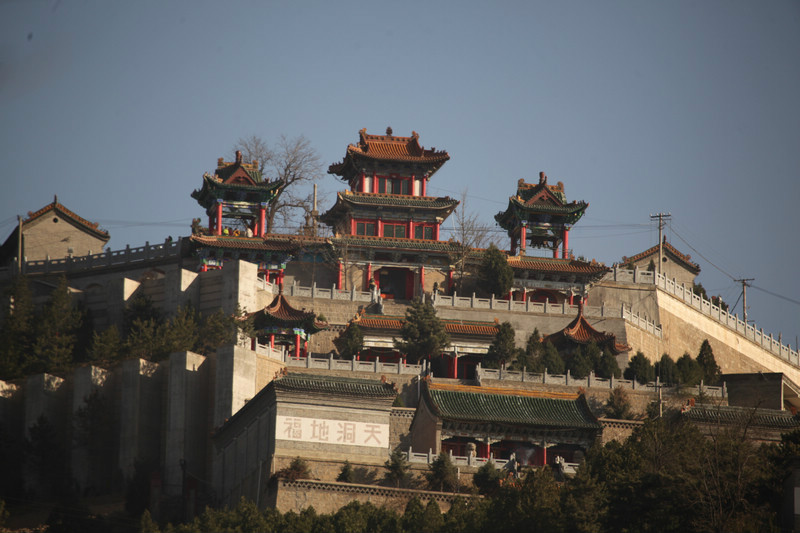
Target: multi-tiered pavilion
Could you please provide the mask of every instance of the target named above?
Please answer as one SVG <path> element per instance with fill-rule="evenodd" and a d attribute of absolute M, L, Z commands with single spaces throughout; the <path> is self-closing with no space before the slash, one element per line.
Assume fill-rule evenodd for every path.
<path fill-rule="evenodd" d="M 608 270 L 605 266 L 594 261 L 588 262 L 575 259 L 569 248 L 569 230 L 583 215 L 589 203 L 583 201 L 567 202 L 563 183 L 559 182 L 555 185 L 548 184 L 546 174 L 540 171 L 538 184 L 529 184 L 522 179 L 518 181 L 516 195 L 510 197 L 507 209 L 497 214 L 494 219 L 508 234 L 511 240 L 508 262 L 514 271 L 514 282 L 511 296 L 518 300 L 528 300 L 540 302 L 560 303 L 567 301 L 571 304 L 575 303 L 575 297 L 584 298 L 590 285 L 601 278 Z M 528 244 L 531 248 L 552 250 L 552 257 L 528 255 Z"/>
<path fill-rule="evenodd" d="M 235 161 L 227 162 L 222 158 L 218 159 L 215 174 L 204 173 L 202 187 L 191 194 L 204 209 L 208 217 L 208 227 L 203 227 L 199 218 L 193 225 L 192 241 L 195 245 L 202 269 L 220 268 L 226 260 L 241 259 L 258 264 L 260 273 L 274 282 L 281 283 L 286 263 L 300 248 L 300 237 L 294 238 L 287 236 L 265 239 L 266 224 L 265 220 L 267 207 L 277 196 L 284 184 L 280 179 L 271 180 L 265 179 L 260 170 L 258 161 L 244 162 L 241 151 L 237 151 Z"/>
<path fill-rule="evenodd" d="M 374 284 L 384 298 L 409 300 L 431 290 L 434 284 L 444 287 L 452 285 L 451 256 L 461 247 L 457 243 L 439 240 L 441 224 L 453 211 L 459 202 L 448 197 L 435 197 L 427 195 L 429 179 L 450 157 L 447 151 L 423 148 L 415 131 L 410 137 L 395 136 L 389 127 L 384 135 L 372 135 L 361 129 L 358 143 L 349 145 L 343 161 L 330 166 L 328 171 L 349 185 L 349 190 L 338 193 L 335 205 L 320 217 L 335 233 L 331 241 L 338 266 L 338 288 L 357 288 L 366 290 Z"/>

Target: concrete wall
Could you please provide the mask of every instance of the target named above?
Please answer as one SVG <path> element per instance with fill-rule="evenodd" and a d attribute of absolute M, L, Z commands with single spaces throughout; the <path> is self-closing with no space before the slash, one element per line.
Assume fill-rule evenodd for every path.
<path fill-rule="evenodd" d="M 137 461 L 152 468 L 159 468 L 161 454 L 163 399 L 167 370 L 166 366 L 140 359 L 132 359 L 122 362 L 118 402 L 119 408 L 119 442 L 118 465 L 125 480 L 133 477 Z"/>
<path fill-rule="evenodd" d="M 84 421 L 90 425 L 84 429 L 85 433 L 75 437 L 71 452 L 72 473 L 80 493 L 92 492 L 101 493 L 110 491 L 114 472 L 106 466 L 113 461 L 115 444 L 114 425 L 117 419 L 113 416 L 114 408 L 114 399 L 111 393 L 113 385 L 113 376 L 110 371 L 94 366 L 78 367 L 73 374 L 72 399 L 72 418 L 80 412 L 84 412 Z M 90 406 L 86 403 L 93 394 L 97 395 Z"/>
<path fill-rule="evenodd" d="M 208 479 L 206 454 L 209 430 L 208 423 L 208 407 L 213 400 L 213 395 L 209 394 L 209 377 L 214 370 L 210 367 L 214 364 L 204 356 L 190 352 L 181 352 L 170 355 L 168 363 L 169 373 L 167 378 L 166 427 L 164 442 L 163 481 L 163 490 L 165 495 L 181 495 L 184 467 L 187 474 L 202 479 Z"/>

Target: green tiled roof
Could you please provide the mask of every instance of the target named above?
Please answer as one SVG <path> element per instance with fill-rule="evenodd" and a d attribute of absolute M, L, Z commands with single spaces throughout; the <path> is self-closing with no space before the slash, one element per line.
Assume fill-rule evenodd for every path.
<path fill-rule="evenodd" d="M 576 429 L 601 429 L 600 424 L 591 413 L 583 395 L 575 400 L 547 398 L 507 394 L 497 394 L 448 390 L 428 388 L 428 397 L 437 414 L 444 420 L 471 422 L 492 422 L 504 424 Z"/>
<path fill-rule="evenodd" d="M 717 406 L 712 407 L 700 406 L 695 406 L 682 414 L 686 419 L 701 423 L 721 424 L 730 425 L 745 423 L 755 426 L 769 428 L 790 430 L 800 427 L 800 420 L 788 411 L 764 409 L 756 409 L 743 407 Z"/>
<path fill-rule="evenodd" d="M 375 398 L 394 398 L 397 393 L 393 384 L 372 380 L 295 373 L 287 375 L 273 382 L 276 391 L 330 394 Z"/>

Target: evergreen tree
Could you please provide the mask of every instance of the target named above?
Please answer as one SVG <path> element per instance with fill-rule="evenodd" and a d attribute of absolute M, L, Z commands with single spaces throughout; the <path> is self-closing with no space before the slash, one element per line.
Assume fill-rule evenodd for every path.
<path fill-rule="evenodd" d="M 455 491 L 458 486 L 458 472 L 456 466 L 451 462 L 449 454 L 442 452 L 432 462 L 429 466 L 429 470 L 425 475 L 430 489 L 439 491 L 450 492 Z"/>
<path fill-rule="evenodd" d="M 168 320 L 164 326 L 158 330 L 164 337 L 161 357 L 167 357 L 170 353 L 196 350 L 200 340 L 198 320 L 194 308 L 191 306 L 178 307 L 175 315 Z"/>
<path fill-rule="evenodd" d="M 680 357 L 676 363 L 679 379 L 681 384 L 689 386 L 698 385 L 703 378 L 703 371 L 699 364 L 687 352 L 684 355 Z"/>
<path fill-rule="evenodd" d="M 593 369 L 592 363 L 590 359 L 578 345 L 570 358 L 567 366 L 572 376 L 578 379 L 586 378 Z"/>
<path fill-rule="evenodd" d="M 536 367 L 535 372 L 541 373 L 546 370 L 549 374 L 563 374 L 565 371 L 565 364 L 563 359 L 553 344 L 549 342 L 543 344 L 544 346 L 543 354 Z"/>
<path fill-rule="evenodd" d="M 415 496 L 410 499 L 406 505 L 402 520 L 402 525 L 405 532 L 416 532 L 421 531 L 424 526 L 423 522 L 424 510 L 425 510 L 418 496 Z"/>
<path fill-rule="evenodd" d="M 599 362 L 596 368 L 596 375 L 601 378 L 610 379 L 611 377 L 618 378 L 623 374 L 619 366 L 616 357 L 612 354 L 610 350 L 606 348 L 603 352 Z"/>
<path fill-rule="evenodd" d="M 513 283 L 513 270 L 508 263 L 506 254 L 498 249 L 494 244 L 491 244 L 484 254 L 482 262 L 479 269 L 479 280 L 482 286 L 485 290 L 499 298 L 505 298 Z"/>
<path fill-rule="evenodd" d="M 654 367 L 647 358 L 641 351 L 638 351 L 630 361 L 628 366 L 623 373 L 625 379 L 632 380 L 634 379 L 642 384 L 646 384 L 655 380 L 655 374 Z"/>
<path fill-rule="evenodd" d="M 678 367 L 668 354 L 664 353 L 659 361 L 655 364 L 655 373 L 661 383 L 667 385 L 677 385 L 680 381 Z"/>
<path fill-rule="evenodd" d="M 440 321 L 436 314 L 436 310 L 430 302 L 426 302 L 416 299 L 406 311 L 405 320 L 400 331 L 402 340 L 395 339 L 395 347 L 401 352 L 407 355 L 410 363 L 415 364 L 425 357 L 439 355 L 445 347 L 449 345 L 449 338 L 445 330 L 444 324 Z"/>
<path fill-rule="evenodd" d="M 33 302 L 27 276 L 19 276 L 10 289 L 10 305 L 6 308 L 0 328 L 0 378 L 5 380 L 19 377 L 31 363 L 32 349 L 35 337 L 35 315 Z"/>
<path fill-rule="evenodd" d="M 61 276 L 57 287 L 52 292 L 50 300 L 43 310 L 41 317 L 38 322 L 37 335 L 33 345 L 33 353 L 39 365 L 41 370 L 56 372 L 65 370 L 73 364 L 75 344 L 77 340 L 77 333 L 83 318 L 72 302 L 72 297 L 65 276 Z"/>
<path fill-rule="evenodd" d="M 157 328 L 163 322 L 164 318 L 160 310 L 155 306 L 150 298 L 141 293 L 131 298 L 123 312 L 123 336 L 127 337 L 133 328 L 134 324 L 137 320 L 143 322 L 152 321 Z"/>
<path fill-rule="evenodd" d="M 492 496 L 500 489 L 501 481 L 504 478 L 503 471 L 496 468 L 495 464 L 491 461 L 488 461 L 479 468 L 473 477 L 473 483 L 478 490 L 480 494 Z"/>
<path fill-rule="evenodd" d="M 603 352 L 598 345 L 594 341 L 590 341 L 586 346 L 585 350 L 585 354 L 589 361 L 593 370 L 596 370 L 600 365 L 603 356 Z"/>
<path fill-rule="evenodd" d="M 89 352 L 89 359 L 92 361 L 112 361 L 119 360 L 123 354 L 123 344 L 119 332 L 116 325 L 112 325 L 98 334 L 97 331 L 93 331 L 92 343 Z"/>
<path fill-rule="evenodd" d="M 514 370 L 522 371 L 523 369 L 529 372 L 537 372 L 537 360 L 541 358 L 543 350 L 541 341 L 541 337 L 537 328 L 528 338 L 525 349 L 517 351 L 517 356 L 510 368 Z"/>
<path fill-rule="evenodd" d="M 346 460 L 342 467 L 340 472 L 335 481 L 341 482 L 348 483 L 353 483 L 354 476 L 354 472 L 351 464 Z"/>
<path fill-rule="evenodd" d="M 341 357 L 345 359 L 352 359 L 363 349 L 364 339 L 362 330 L 357 324 L 352 323 L 333 341 Z"/>
<path fill-rule="evenodd" d="M 499 325 L 495 336 L 482 363 L 485 368 L 500 368 L 503 362 L 511 362 L 515 358 L 517 351 L 515 344 L 515 332 L 512 326 L 509 322 L 504 322 Z"/>
<path fill-rule="evenodd" d="M 713 385 L 719 381 L 721 374 L 720 368 L 717 364 L 711 347 L 709 342 L 706 338 L 702 343 L 697 358 L 697 362 L 701 369 L 703 376 L 703 380 L 706 385 Z"/>
<path fill-rule="evenodd" d="M 409 474 L 410 466 L 406 459 L 404 454 L 398 448 L 392 452 L 389 459 L 383 464 L 387 471 L 384 476 L 384 479 L 396 488 L 405 487 L 409 479 Z"/>
<path fill-rule="evenodd" d="M 444 521 L 440 508 L 435 499 L 431 498 L 428 502 L 423 513 L 422 519 L 424 527 L 420 531 L 423 533 L 438 533 L 441 529 L 443 527 Z"/>

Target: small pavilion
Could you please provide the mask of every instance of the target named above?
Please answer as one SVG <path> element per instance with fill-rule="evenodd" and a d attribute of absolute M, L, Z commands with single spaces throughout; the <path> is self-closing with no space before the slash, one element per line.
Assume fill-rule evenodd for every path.
<path fill-rule="evenodd" d="M 308 341 L 310 336 L 320 331 L 327 329 L 328 323 L 319 321 L 315 313 L 293 308 L 282 294 L 278 294 L 274 299 L 271 304 L 260 311 L 248 314 L 246 318 L 252 318 L 255 335 L 254 340 L 264 344 L 268 343 L 271 348 L 278 346 L 294 347 L 293 357 L 307 357 Z"/>
<path fill-rule="evenodd" d="M 569 353 L 574 352 L 577 346 L 585 346 L 593 342 L 602 350 L 609 350 L 614 356 L 631 351 L 630 345 L 617 341 L 616 335 L 610 332 L 601 332 L 591 326 L 583 313 L 583 305 L 579 304 L 578 316 L 564 328 L 543 338 L 541 342 L 551 342 L 560 352 Z"/>

